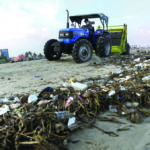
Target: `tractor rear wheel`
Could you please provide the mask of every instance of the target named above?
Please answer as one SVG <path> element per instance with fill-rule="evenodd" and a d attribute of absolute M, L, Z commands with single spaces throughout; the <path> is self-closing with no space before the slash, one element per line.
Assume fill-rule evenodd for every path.
<path fill-rule="evenodd" d="M 111 39 L 110 35 L 105 35 L 107 36 L 100 36 L 97 40 L 96 46 L 96 50 L 94 51 L 96 51 L 96 55 L 100 57 L 106 57 L 110 56 L 111 51 L 111 47 L 112 43 L 111 44 Z"/>
<path fill-rule="evenodd" d="M 52 40 L 48 40 L 45 45 L 44 48 L 44 53 L 46 58 L 50 61 L 56 60 L 60 59 L 61 55 L 61 52 L 56 52 L 58 53 L 54 52 L 54 48 L 53 44 L 58 41 L 55 39 L 50 39 Z"/>
<path fill-rule="evenodd" d="M 81 39 L 75 43 L 73 48 L 72 55 L 73 58 L 76 63 L 81 63 L 86 62 L 90 60 L 92 56 L 93 48 L 91 44 L 88 40 L 84 39 Z"/>

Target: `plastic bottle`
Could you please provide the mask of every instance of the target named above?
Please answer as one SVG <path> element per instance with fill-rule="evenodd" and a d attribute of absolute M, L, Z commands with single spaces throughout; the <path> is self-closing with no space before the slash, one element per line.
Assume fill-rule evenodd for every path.
<path fill-rule="evenodd" d="M 73 83 L 75 82 L 72 82 L 71 85 L 75 90 L 81 90 L 82 91 L 87 90 L 88 86 L 87 84 L 83 84 L 78 82 Z"/>
<path fill-rule="evenodd" d="M 55 112 L 56 114 L 57 119 L 60 119 L 69 118 L 73 116 L 73 113 L 71 113 L 67 111 L 58 111 L 60 112 Z"/>
<path fill-rule="evenodd" d="M 73 97 L 69 97 L 65 105 L 65 109 L 73 100 Z"/>

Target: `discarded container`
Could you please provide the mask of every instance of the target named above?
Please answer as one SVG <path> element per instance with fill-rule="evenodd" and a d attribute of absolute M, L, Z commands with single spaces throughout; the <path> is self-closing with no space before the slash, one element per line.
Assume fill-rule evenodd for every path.
<path fill-rule="evenodd" d="M 73 97 L 69 97 L 65 105 L 65 109 L 73 100 Z"/>
<path fill-rule="evenodd" d="M 42 100 L 38 102 L 38 106 L 39 105 L 45 104 L 49 102 L 49 100 Z"/>
<path fill-rule="evenodd" d="M 57 119 L 61 119 L 73 117 L 73 113 L 71 113 L 67 111 L 58 111 L 60 112 L 55 112 Z"/>
<path fill-rule="evenodd" d="M 116 92 L 114 90 L 110 90 L 108 94 L 108 96 L 113 96 Z"/>
<path fill-rule="evenodd" d="M 150 75 L 146 76 L 142 78 L 143 81 L 147 81 L 150 80 Z"/>
<path fill-rule="evenodd" d="M 127 102 L 125 103 L 126 107 L 130 107 L 128 108 L 132 107 L 132 102 Z"/>
<path fill-rule="evenodd" d="M 140 70 L 144 69 L 143 68 L 143 67 L 142 63 L 135 65 L 135 69 Z"/>
<path fill-rule="evenodd" d="M 19 103 L 15 103 L 17 104 L 12 104 L 10 105 L 11 109 L 15 109 L 21 106 L 20 105 Z"/>
<path fill-rule="evenodd" d="M 74 117 L 70 118 L 69 118 L 68 124 L 68 128 L 71 130 L 74 130 L 77 126 L 77 124 L 75 124 L 76 120 L 76 118 Z"/>
<path fill-rule="evenodd" d="M 133 102 L 132 105 L 132 107 L 138 107 L 139 103 L 137 102 Z"/>
<path fill-rule="evenodd" d="M 127 113 L 123 112 L 120 114 L 124 115 Z"/>
<path fill-rule="evenodd" d="M 126 87 L 120 86 L 120 90 L 122 91 L 126 91 L 128 89 L 124 88 Z"/>
<path fill-rule="evenodd" d="M 9 110 L 10 112 L 10 110 L 8 105 L 2 105 L 4 106 L 0 107 L 0 115 L 2 115 L 8 112 Z"/>
<path fill-rule="evenodd" d="M 37 101 L 38 99 L 38 98 L 34 93 L 32 96 L 31 94 L 28 98 L 28 103 L 33 103 Z"/>
<path fill-rule="evenodd" d="M 132 77 L 130 76 L 126 76 L 126 78 L 120 78 L 120 81 L 118 82 L 123 82 L 128 80 Z"/>
<path fill-rule="evenodd" d="M 15 102 L 20 102 L 20 99 L 18 97 L 14 97 L 16 98 L 12 101 Z"/>
<path fill-rule="evenodd" d="M 135 62 L 139 62 L 140 60 L 140 58 L 138 58 L 134 59 Z"/>
<path fill-rule="evenodd" d="M 85 102 L 86 100 L 86 98 L 80 94 L 78 97 L 82 102 Z"/>
<path fill-rule="evenodd" d="M 137 96 L 141 96 L 141 94 L 137 93 L 136 94 Z"/>
<path fill-rule="evenodd" d="M 110 84 L 115 83 L 113 82 L 115 81 L 111 80 L 107 82 Z"/>
<path fill-rule="evenodd" d="M 60 88 L 61 91 L 67 91 L 69 89 L 67 88 L 63 87 L 65 88 Z"/>
<path fill-rule="evenodd" d="M 117 110 L 115 105 L 109 105 L 109 111 L 111 112 L 115 112 L 116 114 Z"/>
<path fill-rule="evenodd" d="M 79 90 L 83 91 L 88 89 L 88 85 L 87 84 L 83 84 L 78 82 L 73 83 L 72 81 L 71 85 L 75 90 Z"/>

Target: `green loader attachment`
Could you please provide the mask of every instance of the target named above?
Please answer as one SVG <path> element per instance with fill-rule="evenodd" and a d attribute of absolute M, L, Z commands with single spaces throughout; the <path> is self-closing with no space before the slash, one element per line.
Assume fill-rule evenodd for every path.
<path fill-rule="evenodd" d="M 125 23 L 124 25 L 110 26 L 109 25 L 108 30 L 110 34 L 112 41 L 112 46 L 111 53 L 116 53 L 128 55 L 130 54 L 130 46 L 127 41 L 127 26 Z"/>

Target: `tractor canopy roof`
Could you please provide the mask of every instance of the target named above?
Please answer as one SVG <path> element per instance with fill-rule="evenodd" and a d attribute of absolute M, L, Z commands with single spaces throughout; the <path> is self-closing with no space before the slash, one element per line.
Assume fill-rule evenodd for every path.
<path fill-rule="evenodd" d="M 76 23 L 81 24 L 81 22 L 83 19 L 94 18 L 100 18 L 100 20 L 104 28 L 104 23 L 105 23 L 107 27 L 108 25 L 108 17 L 102 13 L 98 13 L 100 14 L 92 14 L 82 15 L 70 16 L 70 20 L 73 22 L 78 22 Z"/>

